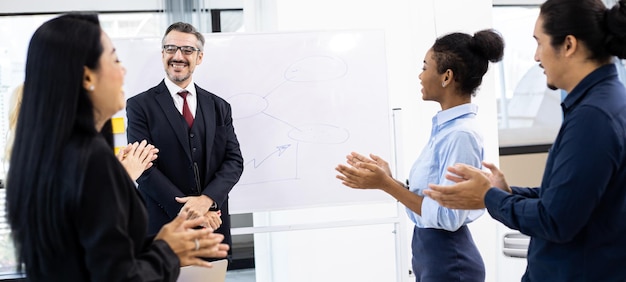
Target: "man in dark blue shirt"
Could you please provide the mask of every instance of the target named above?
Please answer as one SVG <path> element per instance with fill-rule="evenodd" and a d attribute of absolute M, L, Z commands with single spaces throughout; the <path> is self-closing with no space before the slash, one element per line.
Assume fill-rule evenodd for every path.
<path fill-rule="evenodd" d="M 452 174 L 446 177 L 458 183 L 451 186 L 430 185 L 431 189 L 423 192 L 446 207 L 466 209 L 486 208 L 492 217 L 509 227 L 531 236 L 528 254 L 528 267 L 521 281 L 626 281 L 626 90 L 618 79 L 617 70 L 610 60 L 613 55 L 626 59 L 626 30 L 622 28 L 626 22 L 626 0 L 622 0 L 608 11 L 601 0 L 548 0 L 543 4 L 535 27 L 534 36 L 537 41 L 535 59 L 545 71 L 549 88 L 563 88 L 568 94 L 561 105 L 565 118 L 549 154 L 541 186 L 537 188 L 509 187 L 500 171 L 493 164 L 484 163 L 491 171 L 490 175 L 475 168 L 460 164 L 448 169 Z"/>

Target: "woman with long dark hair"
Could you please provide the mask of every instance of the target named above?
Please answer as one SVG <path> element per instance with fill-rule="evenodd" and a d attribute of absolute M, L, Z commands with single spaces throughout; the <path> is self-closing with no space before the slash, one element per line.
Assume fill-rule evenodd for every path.
<path fill-rule="evenodd" d="M 113 115 L 126 105 L 122 88 L 125 71 L 118 59 L 111 41 L 100 27 L 97 15 L 71 13 L 50 20 L 37 29 L 30 42 L 26 63 L 22 105 L 19 114 L 7 183 L 7 200 L 8 220 L 11 227 L 20 270 L 24 268 L 29 281 L 175 281 L 182 266 L 194 264 L 208 266 L 200 257 L 225 257 L 227 246 L 220 244 L 223 237 L 208 229 L 196 230 L 190 228 L 201 224 L 196 220 L 185 220 L 186 215 L 182 214 L 166 226 L 153 238 L 146 239 L 147 217 L 145 209 L 132 181 L 100 131 Z M 153 152 L 145 149 L 140 157 L 144 165 L 153 160 Z"/>

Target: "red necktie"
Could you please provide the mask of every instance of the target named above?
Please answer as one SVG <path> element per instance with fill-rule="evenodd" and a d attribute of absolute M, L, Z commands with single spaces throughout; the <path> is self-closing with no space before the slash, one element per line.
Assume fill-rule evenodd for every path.
<path fill-rule="evenodd" d="M 183 98 L 183 106 L 182 113 L 183 117 L 186 121 L 190 129 L 192 127 L 194 119 L 188 106 L 188 104 L 186 98 L 189 93 L 188 91 L 184 90 L 181 91 L 177 93 L 177 94 Z"/>

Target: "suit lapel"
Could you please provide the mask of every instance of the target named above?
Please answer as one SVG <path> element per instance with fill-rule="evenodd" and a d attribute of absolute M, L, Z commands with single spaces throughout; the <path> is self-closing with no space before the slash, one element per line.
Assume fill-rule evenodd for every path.
<path fill-rule="evenodd" d="M 181 146 L 186 153 L 186 155 L 191 162 L 191 154 L 188 141 L 188 132 L 181 122 L 181 115 L 176 108 L 174 104 L 171 96 L 168 90 L 163 81 L 162 81 L 158 88 L 155 98 L 157 102 L 160 106 L 164 113 Z"/>
<path fill-rule="evenodd" d="M 198 101 L 198 107 L 202 112 L 204 118 L 205 128 L 205 156 L 211 156 L 212 149 L 213 143 L 215 137 L 216 125 L 216 114 L 214 102 L 210 97 L 208 92 L 196 86 L 196 89 Z"/>

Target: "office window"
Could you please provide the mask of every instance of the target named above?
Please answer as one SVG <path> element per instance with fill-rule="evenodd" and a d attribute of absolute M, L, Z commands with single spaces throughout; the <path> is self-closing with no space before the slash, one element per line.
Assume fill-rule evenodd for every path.
<path fill-rule="evenodd" d="M 243 15 L 243 9 L 211 9 L 212 28 L 212 32 L 244 32 Z"/>
<path fill-rule="evenodd" d="M 4 204 L 0 211 L 0 279 L 5 274 L 14 273 L 16 268 L 16 259 L 15 255 L 12 241 L 10 237 L 10 229 L 8 223 L 6 219 L 6 214 L 4 210 Z M 0 189 L 0 200 L 3 204 L 5 200 L 5 189 Z"/>
<path fill-rule="evenodd" d="M 111 38 L 118 38 L 155 37 L 161 37 L 166 27 L 166 17 L 164 13 L 108 13 L 99 15 L 100 22 L 103 29 Z"/>
<path fill-rule="evenodd" d="M 498 118 L 500 147 L 513 147 L 551 144 L 556 136 L 562 120 L 562 114 L 560 106 L 561 98 L 561 91 L 548 89 L 543 71 L 534 60 L 534 55 L 536 48 L 536 42 L 533 37 L 534 26 L 539 12 L 539 6 L 528 6 L 520 7 L 493 7 L 493 27 L 503 35 L 506 44 L 503 60 L 496 67 L 496 89 L 499 93 L 498 100 Z"/>

